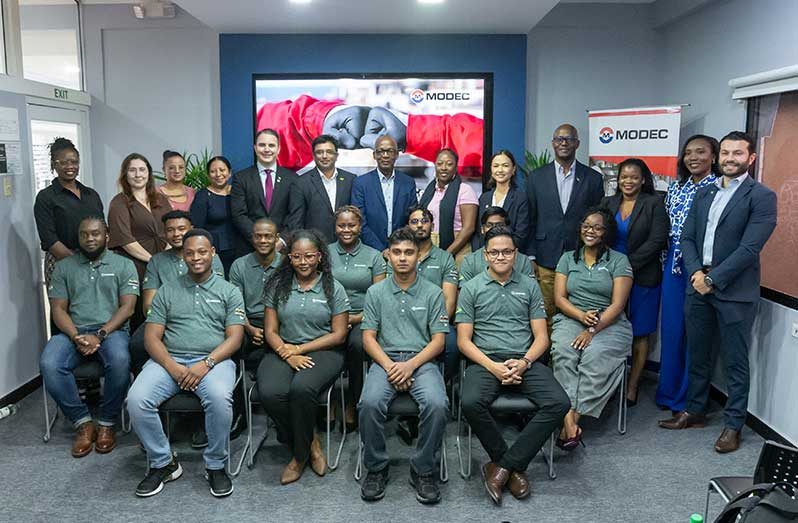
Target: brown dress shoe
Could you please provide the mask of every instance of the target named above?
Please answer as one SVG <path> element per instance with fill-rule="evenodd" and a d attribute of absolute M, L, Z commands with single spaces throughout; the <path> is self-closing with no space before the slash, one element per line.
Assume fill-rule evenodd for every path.
<path fill-rule="evenodd" d="M 318 437 L 315 435 L 310 448 L 310 461 L 311 469 L 319 476 L 324 476 L 327 471 L 327 462 L 324 454 L 322 451 Z"/>
<path fill-rule="evenodd" d="M 740 433 L 742 432 L 728 428 L 724 428 L 714 445 L 714 450 L 719 453 L 729 453 L 737 450 L 740 445 Z"/>
<path fill-rule="evenodd" d="M 71 451 L 72 456 L 76 458 L 84 457 L 92 451 L 93 445 L 96 438 L 96 428 L 94 422 L 89 421 L 82 424 L 77 428 L 76 435 L 74 439 Z"/>
<path fill-rule="evenodd" d="M 679 430 L 689 428 L 703 428 L 707 420 L 703 414 L 693 414 L 683 411 L 678 413 L 671 418 L 666 420 L 659 420 L 658 425 L 662 428 L 672 430 Z"/>
<path fill-rule="evenodd" d="M 111 452 L 116 447 L 116 439 L 114 427 L 104 426 L 100 425 L 97 433 L 95 447 L 95 451 L 98 453 L 103 454 Z"/>
<path fill-rule="evenodd" d="M 501 505 L 502 489 L 507 483 L 510 475 L 510 471 L 497 465 L 491 461 L 482 466 L 483 483 L 490 497 L 496 505 Z"/>
<path fill-rule="evenodd" d="M 301 476 L 305 466 L 305 463 L 300 464 L 294 457 L 283 470 L 280 481 L 282 485 L 286 485 L 294 482 L 298 480 Z"/>
<path fill-rule="evenodd" d="M 510 473 L 507 485 L 513 497 L 520 500 L 529 497 L 531 493 L 531 491 L 528 479 L 524 472 L 514 471 Z"/>

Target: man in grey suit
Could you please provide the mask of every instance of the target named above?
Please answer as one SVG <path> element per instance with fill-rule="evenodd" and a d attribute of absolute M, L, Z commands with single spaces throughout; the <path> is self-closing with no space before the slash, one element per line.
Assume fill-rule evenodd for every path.
<path fill-rule="evenodd" d="M 243 238 L 251 238 L 254 221 L 260 218 L 270 218 L 281 231 L 288 215 L 289 197 L 293 184 L 297 177 L 295 172 L 277 165 L 277 158 L 280 148 L 280 137 L 276 130 L 266 128 L 255 133 L 254 149 L 257 160 L 255 165 L 237 172 L 233 176 L 230 197 L 232 219 Z"/>
<path fill-rule="evenodd" d="M 338 155 L 338 141 L 330 135 L 322 134 L 315 138 L 312 143 L 314 160 L 316 168 L 298 177 L 289 200 L 289 213 L 285 224 L 288 231 L 305 228 L 318 230 L 327 244 L 335 242 L 335 210 L 342 206 L 350 204 L 353 181 L 357 175 L 335 168 Z"/>
<path fill-rule="evenodd" d="M 579 221 L 588 208 L 598 205 L 604 195 L 602 175 L 576 160 L 576 152 L 580 143 L 576 128 L 570 124 L 561 124 L 555 131 L 551 142 L 555 156 L 554 161 L 534 171 L 527 177 L 526 184 L 530 219 L 526 252 L 533 264 L 544 299 L 545 308 L 549 324 L 555 312 L 553 294 L 555 268 L 563 252 L 575 249 L 577 245 Z"/>
<path fill-rule="evenodd" d="M 777 216 L 777 198 L 775 193 L 749 176 L 748 171 L 756 158 L 754 140 L 745 133 L 733 131 L 720 141 L 719 163 L 722 175 L 715 183 L 698 190 L 684 225 L 681 241 L 685 274 L 691 275 L 685 303 L 686 329 L 688 344 L 688 384 L 686 410 L 659 422 L 660 427 L 673 430 L 704 426 L 714 362 L 714 347 L 717 346 L 723 358 L 728 397 L 724 412 L 724 427 L 713 448 L 719 453 L 733 452 L 739 448 L 741 429 L 746 419 L 749 388 L 749 350 L 751 333 L 760 297 L 760 253 L 776 226 Z"/>

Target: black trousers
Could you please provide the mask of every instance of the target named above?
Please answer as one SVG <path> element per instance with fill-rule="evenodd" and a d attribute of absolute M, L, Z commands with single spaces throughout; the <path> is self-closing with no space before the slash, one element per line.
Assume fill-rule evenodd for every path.
<path fill-rule="evenodd" d="M 346 363 L 349 379 L 349 387 L 347 395 L 347 404 L 356 405 L 360 398 L 363 387 L 363 363 L 365 360 L 362 332 L 360 325 L 355 325 L 349 332 L 346 344 L 346 351 L 345 355 Z"/>
<path fill-rule="evenodd" d="M 734 430 L 740 430 L 746 421 L 750 378 L 748 354 L 752 329 L 756 313 L 756 303 L 741 303 L 723 302 L 712 295 L 702 296 L 696 293 L 687 295 L 685 304 L 686 324 L 686 331 L 688 343 L 688 384 L 686 410 L 691 413 L 702 414 L 707 410 L 711 380 L 716 356 L 719 351 L 723 359 L 728 398 L 724 412 L 725 426 Z"/>
<path fill-rule="evenodd" d="M 266 412 L 277 424 L 279 432 L 287 441 L 293 456 L 298 462 L 303 463 L 309 458 L 311 444 L 313 439 L 316 417 L 320 394 L 331 386 L 339 375 L 344 365 L 344 353 L 339 350 L 322 350 L 308 354 L 316 364 L 311 368 L 295 371 L 274 352 L 268 352 L 263 358 L 258 368 L 257 381 L 259 396 Z"/>
<path fill-rule="evenodd" d="M 554 430 L 560 426 L 571 405 L 568 396 L 556 380 L 548 367 L 536 361 L 524 374 L 522 383 L 518 385 L 504 386 L 490 372 L 480 365 L 472 364 L 467 368 L 462 393 L 462 407 L 465 417 L 493 462 L 507 470 L 523 472 Z M 493 401 L 504 391 L 523 395 L 536 405 L 538 409 L 521 432 L 512 446 L 508 447 L 496 422 L 490 413 L 489 408 Z M 495 361 L 503 361 L 508 358 L 496 358 Z"/>

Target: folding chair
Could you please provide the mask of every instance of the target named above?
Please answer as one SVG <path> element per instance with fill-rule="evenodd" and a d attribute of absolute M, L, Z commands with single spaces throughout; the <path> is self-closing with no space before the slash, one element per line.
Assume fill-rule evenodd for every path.
<path fill-rule="evenodd" d="M 461 478 L 470 479 L 472 468 L 472 429 L 468 423 L 468 436 L 467 440 L 468 446 L 466 463 L 464 463 L 461 436 L 462 432 L 461 425 L 464 421 L 462 414 L 462 389 L 465 377 L 466 362 L 461 360 L 460 375 L 460 393 L 458 397 L 458 407 L 456 444 Z M 539 410 L 537 406 L 524 396 L 516 393 L 500 393 L 490 406 L 489 410 L 492 415 L 521 414 L 532 414 Z M 549 437 L 549 456 L 541 448 L 541 454 L 548 467 L 548 477 L 553 480 L 557 478 L 553 462 L 553 456 L 556 430 Z"/>
<path fill-rule="evenodd" d="M 243 380 L 245 404 L 245 411 L 247 422 L 247 438 L 243 452 L 236 469 L 239 471 L 245 459 L 247 460 L 247 467 L 251 469 L 254 465 L 254 458 L 268 437 L 268 420 L 266 432 L 256 445 L 254 445 L 252 404 L 262 404 L 257 387 L 256 378 L 254 371 L 246 371 L 246 362 L 243 358 L 241 362 Z M 341 372 L 336 382 L 320 394 L 319 403 L 326 408 L 326 453 L 328 468 L 332 471 L 338 468 L 340 459 L 347 436 L 345 422 L 343 426 L 343 432 L 334 461 L 331 458 L 331 435 L 332 429 L 330 420 L 332 407 L 332 394 L 337 382 L 340 389 L 341 412 L 345 412 L 345 400 L 344 393 L 347 382 L 344 372 Z"/>
<path fill-rule="evenodd" d="M 751 487 L 756 484 L 765 483 L 785 482 L 798 487 L 798 449 L 767 440 L 763 444 L 753 476 L 724 476 L 712 478 L 708 483 L 704 515 L 704 520 L 709 522 L 709 508 L 710 496 L 713 491 L 718 493 L 725 503 L 736 496 L 742 491 Z"/>
<path fill-rule="evenodd" d="M 96 359 L 91 359 L 82 363 L 72 371 L 76 380 L 98 380 L 104 377 L 104 370 L 101 362 Z M 58 408 L 56 408 L 51 419 L 48 404 L 48 395 L 46 385 L 43 380 L 42 386 L 45 422 L 45 432 L 43 436 L 43 440 L 46 444 L 51 438 L 51 431 L 58 417 Z M 121 413 L 121 423 L 123 432 L 130 432 L 130 427 L 129 420 L 127 420 L 124 406 Z"/>
<path fill-rule="evenodd" d="M 409 392 L 401 392 L 396 394 L 388 408 L 387 417 L 419 417 L 420 413 L 418 405 Z M 448 468 L 445 445 L 445 433 L 443 434 L 440 450 L 441 455 L 439 477 L 441 482 L 445 483 L 448 482 Z M 362 438 L 359 438 L 358 458 L 354 474 L 355 481 L 359 481 L 362 477 L 364 447 Z M 369 363 L 365 361 L 363 366 L 364 378 L 364 383 L 368 371 Z M 441 362 L 438 362 L 441 374 L 443 376 L 443 367 Z"/>

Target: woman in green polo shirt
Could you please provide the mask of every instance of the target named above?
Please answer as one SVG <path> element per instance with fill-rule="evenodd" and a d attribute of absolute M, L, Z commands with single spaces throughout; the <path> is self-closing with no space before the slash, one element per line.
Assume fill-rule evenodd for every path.
<path fill-rule="evenodd" d="M 571 409 L 565 417 L 558 444 L 564 450 L 574 450 L 581 442 L 582 431 L 578 423 L 581 416 L 598 417 L 621 381 L 627 357 L 631 350 L 632 328 L 623 312 L 632 286 L 632 270 L 627 256 L 608 247 L 615 242 L 618 227 L 612 215 L 607 209 L 593 209 L 587 210 L 580 223 L 578 250 L 565 252 L 557 263 L 554 288 L 555 305 L 560 311 L 553 318 L 551 355 L 554 375 L 568 394 L 571 401 Z"/>
<path fill-rule="evenodd" d="M 370 286 L 384 279 L 386 274 L 386 262 L 379 251 L 362 243 L 360 239 L 362 220 L 362 214 L 358 207 L 346 204 L 335 211 L 335 230 L 337 241 L 329 245 L 331 270 L 334 278 L 343 285 L 350 301 L 349 330 L 346 346 L 346 362 L 349 378 L 349 387 L 344 421 L 347 432 L 354 432 L 357 418 L 355 406 L 360 397 L 363 385 L 363 376 L 362 367 L 364 359 L 364 351 L 360 324 L 362 320 L 366 292 Z"/>
<path fill-rule="evenodd" d="M 260 363 L 257 374 L 258 391 L 266 412 L 277 423 L 279 432 L 291 449 L 292 459 L 282 472 L 281 484 L 291 483 L 299 479 L 308 461 L 316 474 L 322 476 L 326 473 L 327 463 L 314 430 L 319 395 L 333 384 L 344 365 L 343 347 L 348 331 L 349 301 L 343 286 L 333 278 L 327 246 L 316 232 L 299 229 L 287 239 L 287 254 L 274 274 L 266 283 L 264 299 L 265 307 L 264 329 L 266 341 L 273 351 L 266 354 Z"/>

